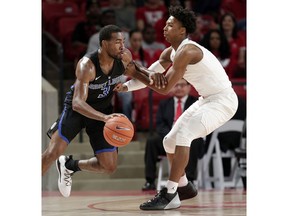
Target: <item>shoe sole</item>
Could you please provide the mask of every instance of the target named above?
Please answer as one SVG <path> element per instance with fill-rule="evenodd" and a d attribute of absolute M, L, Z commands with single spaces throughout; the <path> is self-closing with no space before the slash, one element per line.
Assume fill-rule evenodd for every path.
<path fill-rule="evenodd" d="M 152 206 L 150 207 L 140 206 L 140 209 L 143 210 L 149 211 L 150 210 L 170 210 L 179 208 L 181 205 L 181 204 L 178 194 L 165 206 L 156 206 L 152 207 Z"/>
<path fill-rule="evenodd" d="M 180 201 L 193 198 L 197 196 L 198 194 L 198 190 L 197 192 L 189 196 L 184 196 L 180 198 L 180 195 L 179 197 Z M 178 193 L 179 193 L 179 192 L 178 191 Z"/>
<path fill-rule="evenodd" d="M 177 194 L 170 202 L 164 209 L 165 210 L 175 209 L 180 207 L 181 205 L 180 198 L 179 200 L 179 195 Z"/>

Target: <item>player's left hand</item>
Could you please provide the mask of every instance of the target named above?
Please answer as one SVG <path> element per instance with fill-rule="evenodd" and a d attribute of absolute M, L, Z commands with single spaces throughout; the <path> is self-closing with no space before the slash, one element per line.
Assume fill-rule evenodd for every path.
<path fill-rule="evenodd" d="M 120 83 L 116 84 L 116 85 L 113 90 L 113 91 L 120 92 L 127 92 L 128 90 L 127 86 L 122 83 Z"/>
<path fill-rule="evenodd" d="M 156 88 L 160 89 L 161 88 L 165 88 L 165 87 L 167 84 L 168 83 L 166 77 L 161 73 L 152 72 L 149 74 L 150 84 L 151 85 L 153 85 L 154 84 Z"/>

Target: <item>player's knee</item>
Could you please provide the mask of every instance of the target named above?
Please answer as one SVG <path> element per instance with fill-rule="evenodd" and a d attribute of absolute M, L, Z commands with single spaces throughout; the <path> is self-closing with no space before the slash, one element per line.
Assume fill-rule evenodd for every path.
<path fill-rule="evenodd" d="M 107 174 L 112 174 L 116 171 L 117 167 L 117 165 L 112 163 L 110 164 L 109 164 L 105 166 L 105 170 Z"/>
<path fill-rule="evenodd" d="M 104 172 L 108 174 L 111 174 L 115 172 L 117 168 L 117 162 L 112 161 L 108 161 L 110 162 L 101 163 L 101 165 L 103 169 Z"/>
<path fill-rule="evenodd" d="M 56 160 L 57 160 L 60 155 L 58 151 L 54 151 L 49 149 L 47 149 L 43 154 L 42 156 L 44 160 L 48 162 L 52 162 Z"/>
<path fill-rule="evenodd" d="M 175 145 L 176 145 L 174 141 L 173 143 L 173 139 L 172 139 L 167 136 L 165 136 L 163 140 L 163 146 L 165 150 L 165 152 L 172 154 L 175 152 Z"/>

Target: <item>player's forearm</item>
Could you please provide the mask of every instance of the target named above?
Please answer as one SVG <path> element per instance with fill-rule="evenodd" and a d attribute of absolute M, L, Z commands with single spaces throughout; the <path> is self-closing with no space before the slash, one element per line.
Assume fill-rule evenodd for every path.
<path fill-rule="evenodd" d="M 72 106 L 73 110 L 88 118 L 100 121 L 105 121 L 105 114 L 102 113 L 98 111 L 93 108 L 88 104 L 80 99 L 73 99 Z"/>
<path fill-rule="evenodd" d="M 126 87 L 125 91 L 133 91 L 141 89 L 146 87 L 146 85 L 140 81 L 135 79 L 132 79 L 128 81 L 123 84 L 123 85 L 127 86 Z"/>
<path fill-rule="evenodd" d="M 146 75 L 142 73 L 136 73 L 133 75 L 133 79 L 134 78 L 138 80 L 144 84 L 146 86 L 147 86 L 153 90 L 161 94 L 168 94 L 169 91 L 166 90 L 166 87 L 165 89 L 161 88 L 158 88 L 154 85 L 156 84 L 150 84 L 151 80 Z M 133 86 L 131 86 L 129 91 L 134 90 L 132 90 Z"/>
<path fill-rule="evenodd" d="M 139 73 L 139 72 L 148 77 L 149 77 L 149 74 L 154 71 L 152 71 L 144 67 L 136 62 L 134 62 L 135 66 L 137 72 Z"/>
<path fill-rule="evenodd" d="M 135 62 L 134 61 L 136 69 L 136 70 L 144 74 L 149 77 L 149 74 L 152 72 L 162 73 L 165 72 L 166 69 L 160 64 L 159 60 L 158 60 L 152 64 L 151 65 L 148 69 L 141 65 Z"/>
<path fill-rule="evenodd" d="M 161 65 L 159 61 L 157 61 L 153 63 L 148 69 L 140 65 L 135 62 L 134 61 L 135 67 L 135 72 L 133 75 L 136 73 L 142 73 L 144 76 L 149 77 L 149 73 L 154 71 L 160 73 L 161 73 L 165 72 L 165 68 Z M 129 91 L 133 91 L 141 89 L 146 87 L 146 85 L 142 82 L 136 79 L 133 79 L 123 84 L 127 87 L 128 92 Z M 138 75 L 139 77 L 139 74 Z"/>

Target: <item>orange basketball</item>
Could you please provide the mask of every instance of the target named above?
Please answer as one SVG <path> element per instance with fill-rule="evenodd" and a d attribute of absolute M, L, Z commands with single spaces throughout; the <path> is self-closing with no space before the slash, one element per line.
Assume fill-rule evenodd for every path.
<path fill-rule="evenodd" d="M 118 117 L 114 117 L 108 120 L 105 124 L 103 132 L 104 136 L 104 137 L 108 143 L 116 147 L 121 147 L 126 145 L 129 144 L 132 139 L 134 135 L 134 129 L 133 125 L 129 119 L 125 117 L 120 116 Z"/>

